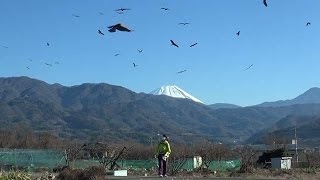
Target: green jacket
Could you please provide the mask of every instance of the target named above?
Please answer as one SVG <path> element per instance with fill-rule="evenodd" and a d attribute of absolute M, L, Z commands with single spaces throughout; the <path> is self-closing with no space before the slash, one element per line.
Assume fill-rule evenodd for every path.
<path fill-rule="evenodd" d="M 165 154 L 168 158 L 171 152 L 171 150 L 169 142 L 165 140 L 161 140 L 157 147 L 156 152 L 158 154 Z"/>

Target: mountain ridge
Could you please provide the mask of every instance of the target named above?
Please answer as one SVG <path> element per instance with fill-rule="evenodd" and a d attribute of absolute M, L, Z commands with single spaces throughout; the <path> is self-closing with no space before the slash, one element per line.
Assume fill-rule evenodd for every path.
<path fill-rule="evenodd" d="M 169 134 L 173 142 L 189 142 L 207 139 L 222 142 L 243 142 L 252 135 L 266 127 L 270 126 L 279 120 L 291 114 L 302 115 L 320 115 L 320 104 L 314 104 L 296 105 L 284 107 L 247 107 L 232 109 L 213 109 L 203 104 L 186 99 L 174 98 L 167 96 L 158 96 L 142 93 L 137 93 L 125 88 L 104 83 L 93 84 L 87 83 L 70 87 L 54 84 L 50 84 L 34 79 L 24 77 L 18 78 L 0 78 L 0 122 L 3 128 L 9 128 L 20 123 L 25 123 L 37 131 L 46 131 L 67 139 L 122 141 L 134 141 L 144 143 L 150 143 L 150 138 L 157 139 L 157 132 Z M 184 134 L 192 134 L 192 136 L 184 136 Z"/>
<path fill-rule="evenodd" d="M 320 102 L 320 88 L 316 87 L 313 87 L 309 89 L 302 94 L 292 99 L 286 100 L 282 100 L 271 102 L 265 102 L 254 106 L 263 107 L 275 107 L 288 106 L 296 104 L 319 104 Z"/>

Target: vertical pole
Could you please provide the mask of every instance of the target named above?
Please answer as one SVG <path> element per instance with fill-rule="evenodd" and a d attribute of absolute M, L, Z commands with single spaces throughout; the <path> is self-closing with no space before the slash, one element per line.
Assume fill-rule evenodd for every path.
<path fill-rule="evenodd" d="M 297 163 L 299 159 L 298 158 L 298 144 L 297 140 L 296 127 L 295 129 L 295 145 L 296 157 L 296 161 Z"/>

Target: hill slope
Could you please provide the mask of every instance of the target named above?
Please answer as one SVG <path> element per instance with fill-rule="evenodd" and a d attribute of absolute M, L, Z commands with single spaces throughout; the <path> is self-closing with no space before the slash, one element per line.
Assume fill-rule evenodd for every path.
<path fill-rule="evenodd" d="M 288 106 L 298 104 L 316 104 L 320 103 L 320 88 L 315 87 L 308 90 L 304 93 L 291 100 L 282 100 L 274 102 L 266 102 L 258 105 L 256 106 L 263 107 L 275 107 Z"/>
<path fill-rule="evenodd" d="M 290 140 L 295 138 L 295 132 L 294 134 L 295 128 L 299 140 L 299 144 L 316 145 L 320 142 L 320 115 L 308 116 L 307 116 L 290 115 L 286 117 L 280 120 L 273 125 L 269 128 L 267 128 L 259 132 L 248 139 L 249 144 L 250 143 L 264 143 L 264 141 L 271 137 L 274 138 L 279 138 L 277 139 L 284 138 Z"/>
<path fill-rule="evenodd" d="M 3 128 L 8 128 L 13 126 L 18 123 L 23 123 L 28 125 L 38 131 L 48 131 L 65 138 L 71 138 L 85 140 L 95 140 L 126 141 L 130 140 L 148 143 L 157 137 L 157 133 L 167 133 L 173 141 L 187 142 L 206 139 L 212 139 L 227 142 L 232 142 L 236 140 L 241 142 L 262 129 L 270 126 L 274 123 L 290 114 L 307 115 L 316 115 L 320 113 L 320 104 L 297 105 L 277 108 L 269 107 L 265 108 L 261 107 L 251 107 L 232 109 L 220 109 L 214 110 L 202 104 L 186 99 L 174 98 L 166 96 L 158 96 L 141 93 L 136 93 L 124 88 L 103 83 L 97 84 L 90 84 L 88 83 L 76 86 L 68 87 L 57 84 L 51 85 L 41 81 L 24 77 L 15 77 L 13 78 L 0 78 L 0 122 Z"/>
<path fill-rule="evenodd" d="M 209 105 L 207 106 L 213 109 L 231 109 L 240 108 L 242 107 L 237 105 L 225 103 L 216 103 L 214 104 Z"/>

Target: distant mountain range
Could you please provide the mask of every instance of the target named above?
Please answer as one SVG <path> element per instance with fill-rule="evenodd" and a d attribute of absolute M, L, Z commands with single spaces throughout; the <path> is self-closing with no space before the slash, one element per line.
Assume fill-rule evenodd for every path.
<path fill-rule="evenodd" d="M 296 104 L 316 104 L 320 103 L 320 88 L 315 87 L 310 89 L 304 93 L 291 100 L 283 100 L 272 102 L 266 102 L 255 106 L 262 107 L 275 107 L 288 106 Z"/>
<path fill-rule="evenodd" d="M 151 143 L 158 138 L 157 133 L 167 133 L 173 142 L 189 142 L 207 139 L 214 141 L 233 142 L 245 142 L 248 138 L 262 130 L 273 125 L 280 120 L 290 115 L 299 116 L 320 116 L 320 104 L 301 104 L 279 107 L 249 107 L 230 109 L 213 109 L 203 104 L 186 99 L 140 93 L 136 93 L 125 88 L 104 83 L 94 84 L 87 83 L 80 85 L 68 87 L 57 84 L 48 84 L 42 81 L 25 77 L 14 77 L 10 78 L 0 78 L 0 118 L 1 128 L 9 128 L 22 122 L 37 131 L 48 131 L 63 138 L 83 140 L 133 141 L 145 143 Z"/>

